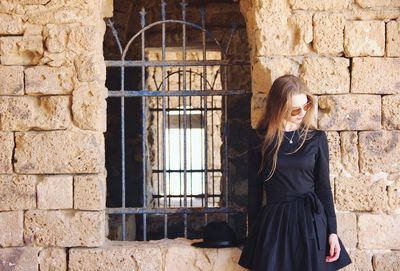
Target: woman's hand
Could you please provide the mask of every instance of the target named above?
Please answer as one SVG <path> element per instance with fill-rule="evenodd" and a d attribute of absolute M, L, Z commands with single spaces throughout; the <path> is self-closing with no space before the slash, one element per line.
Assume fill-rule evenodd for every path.
<path fill-rule="evenodd" d="M 337 234 L 330 234 L 329 237 L 329 243 L 330 249 L 329 254 L 326 258 L 326 262 L 332 262 L 336 261 L 339 257 L 341 248 L 340 247 L 340 246 Z"/>

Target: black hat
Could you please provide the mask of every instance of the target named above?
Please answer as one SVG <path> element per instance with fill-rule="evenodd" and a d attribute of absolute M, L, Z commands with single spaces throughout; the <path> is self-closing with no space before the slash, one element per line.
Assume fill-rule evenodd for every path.
<path fill-rule="evenodd" d="M 210 222 L 205 226 L 203 236 L 203 242 L 198 242 L 192 243 L 192 246 L 203 248 L 219 248 L 232 247 L 240 245 L 236 238 L 235 234 L 231 227 L 225 222 Z"/>

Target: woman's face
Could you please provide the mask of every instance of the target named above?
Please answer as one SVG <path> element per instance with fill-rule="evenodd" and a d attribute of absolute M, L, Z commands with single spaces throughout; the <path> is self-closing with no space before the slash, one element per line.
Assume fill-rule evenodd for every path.
<path fill-rule="evenodd" d="M 305 106 L 307 104 L 308 100 L 306 95 L 304 94 L 296 94 L 292 97 L 291 102 L 286 119 L 288 121 L 296 124 L 300 124 L 303 120 L 304 117 L 306 113 Z M 298 113 L 299 114 L 292 116 L 294 115 L 290 113 L 293 112 L 294 114 Z"/>

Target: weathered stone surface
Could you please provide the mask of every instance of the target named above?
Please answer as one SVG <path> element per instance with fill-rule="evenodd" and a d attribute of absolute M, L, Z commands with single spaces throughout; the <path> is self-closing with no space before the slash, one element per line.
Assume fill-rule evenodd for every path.
<path fill-rule="evenodd" d="M 85 176 L 74 176 L 74 208 L 84 210 L 101 210 L 105 209 L 106 189 L 106 180 L 105 176 L 99 175 L 89 175 Z"/>
<path fill-rule="evenodd" d="M 400 73 L 398 72 L 400 69 L 400 58 L 352 58 L 352 69 L 351 92 L 356 93 L 368 93 L 389 94 L 400 93 Z"/>
<path fill-rule="evenodd" d="M 394 212 L 398 212 L 400 209 L 400 178 L 395 181 L 391 183 L 387 189 L 388 193 L 389 203 L 389 208 Z"/>
<path fill-rule="evenodd" d="M 72 51 L 76 52 L 83 51 L 91 51 L 95 49 L 96 42 L 101 43 L 103 42 L 99 39 L 98 26 L 94 25 L 80 25 L 72 27 L 71 26 L 68 42 L 67 48 Z"/>
<path fill-rule="evenodd" d="M 91 82 L 96 80 L 100 81 L 105 80 L 105 65 L 104 60 L 100 59 L 101 58 L 94 56 L 96 55 L 82 55 L 75 59 L 75 67 L 77 72 L 77 76 L 80 81 L 85 82 Z"/>
<path fill-rule="evenodd" d="M 44 130 L 52 130 L 65 129 L 71 126 L 72 122 L 71 121 L 69 109 L 70 99 L 68 96 L 46 96 L 42 97 L 23 96 L 19 97 L 0 97 L 0 113 L 1 121 L 0 126 L 2 130 L 11 131 Z"/>
<path fill-rule="evenodd" d="M 206 271 L 217 270 L 245 270 L 237 264 L 241 251 L 237 248 L 213 249 L 201 249 L 195 248 L 190 245 L 191 241 L 181 238 L 172 240 L 166 239 L 158 241 L 153 241 L 149 243 L 137 242 L 111 242 L 101 248 L 84 249 L 80 248 L 74 248 L 70 249 L 69 262 L 69 270 L 74 271 L 98 270 L 100 271 L 127 270 L 134 271 L 138 270 L 142 271 L 151 270 L 202 270 Z"/>
<path fill-rule="evenodd" d="M 400 165 L 398 162 L 398 157 L 400 157 L 400 131 L 366 131 L 359 133 L 359 144 L 360 166 L 360 170 L 364 173 L 391 172 L 395 172 L 400 171 Z"/>
<path fill-rule="evenodd" d="M 2 132 L 0 132 L 0 173 L 4 174 L 5 173 L 10 173 L 13 171 L 12 162 L 12 156 L 14 145 L 14 137 L 12 133 Z"/>
<path fill-rule="evenodd" d="M 38 66 L 34 67 L 28 68 L 25 71 L 25 89 L 27 94 L 67 94 L 71 93 L 74 87 L 73 80 L 73 70 L 69 67 L 63 67 L 59 68 L 43 66 Z"/>
<path fill-rule="evenodd" d="M 82 246 L 86 247 L 99 246 L 103 245 L 105 237 L 105 216 L 103 212 L 64 211 L 55 211 L 31 210 L 26 212 L 25 213 L 24 238 L 26 243 L 32 243 L 39 246 L 52 246 L 67 247 Z"/>
<path fill-rule="evenodd" d="M 359 160 L 358 147 L 357 149 L 358 143 L 358 136 L 357 132 L 354 132 L 344 131 L 340 133 L 341 151 L 341 158 L 344 169 L 352 173 L 359 173 Z"/>
<path fill-rule="evenodd" d="M 400 56 L 400 22 L 398 21 L 391 21 L 386 24 L 386 55 L 390 57 Z"/>
<path fill-rule="evenodd" d="M 72 113 L 74 122 L 79 128 L 89 130 L 106 131 L 106 103 L 105 99 L 107 95 L 107 91 L 105 87 L 95 82 L 92 82 L 87 84 L 81 85 L 80 87 L 73 91 L 72 104 Z"/>
<path fill-rule="evenodd" d="M 400 235 L 398 234 L 400 231 L 400 214 L 386 215 L 360 214 L 359 217 L 358 224 L 359 232 L 358 236 L 359 240 L 359 247 L 362 249 L 400 249 Z M 373 233 L 373 236 L 370 235 Z"/>
<path fill-rule="evenodd" d="M 37 185 L 37 199 L 38 209 L 73 209 L 73 180 L 72 176 L 65 176 L 55 175 L 53 176 L 47 176 L 42 178 Z"/>
<path fill-rule="evenodd" d="M 325 130 L 377 130 L 381 128 L 381 100 L 379 95 L 327 95 L 325 96 L 319 96 L 318 100 L 320 111 L 318 115 L 318 127 Z"/>
<path fill-rule="evenodd" d="M 104 168 L 104 139 L 102 133 L 62 131 L 53 131 L 49 132 L 36 132 L 16 133 L 15 167 L 15 171 L 19 173 L 37 173 L 41 174 L 50 173 L 97 173 Z"/>
<path fill-rule="evenodd" d="M 329 167 L 330 175 L 331 187 L 334 187 L 334 181 L 332 177 L 338 175 L 341 171 L 342 165 L 341 167 L 340 158 L 341 154 L 340 147 L 340 138 L 338 133 L 333 131 L 329 132 L 326 132 L 329 148 Z"/>
<path fill-rule="evenodd" d="M 0 37 L 0 58 L 1 64 L 6 65 L 34 65 L 38 64 L 43 54 L 43 43 L 41 35 L 27 35 L 25 36 L 20 36 Z"/>
<path fill-rule="evenodd" d="M 44 33 L 45 42 L 47 51 L 51 53 L 57 53 L 62 52 L 65 50 L 68 36 L 68 28 L 63 25 L 59 25 L 49 24 L 46 26 L 46 30 Z"/>
<path fill-rule="evenodd" d="M 341 54 L 343 51 L 343 34 L 345 23 L 345 16 L 340 13 L 320 12 L 313 15 L 313 46 L 318 54 L 327 55 L 333 55 L 335 56 Z"/>
<path fill-rule="evenodd" d="M 251 124 L 252 128 L 256 128 L 263 115 L 265 112 L 265 108 L 267 97 L 265 94 L 253 94 L 251 100 Z"/>
<path fill-rule="evenodd" d="M 358 175 L 354 176 L 340 176 L 336 178 L 335 183 L 337 208 L 342 210 L 351 211 L 372 211 L 376 212 L 380 211 L 384 211 L 388 209 L 388 196 L 386 190 L 386 182 L 382 179 L 375 180 L 370 177 L 371 176 Z"/>
<path fill-rule="evenodd" d="M 382 97 L 382 110 L 383 124 L 385 129 L 390 129 L 388 130 L 395 129 L 400 130 L 400 95 L 398 94 L 396 95 L 387 95 Z"/>
<path fill-rule="evenodd" d="M 48 3 L 48 0 L 9 0 L 7 1 L 16 2 L 23 5 L 36 5 L 40 4 L 42 5 Z"/>
<path fill-rule="evenodd" d="M 373 254 L 369 251 L 356 249 L 352 249 L 348 251 L 351 259 L 352 263 L 343 269 L 343 271 L 373 271 L 372 262 L 372 258 Z"/>
<path fill-rule="evenodd" d="M 0 212 L 0 247 L 17 246 L 23 246 L 23 211 L 14 211 L 12 212 Z"/>
<path fill-rule="evenodd" d="M 253 93 L 268 93 L 272 84 L 275 79 L 283 75 L 288 74 L 298 75 L 299 62 L 294 59 L 287 58 L 281 57 L 272 57 L 268 58 L 264 57 L 258 57 L 256 61 L 252 67 L 252 79 L 252 89 Z"/>
<path fill-rule="evenodd" d="M 305 58 L 300 68 L 300 77 L 306 84 L 311 92 L 315 94 L 331 94 L 348 93 L 350 86 L 349 60 L 344 58 L 324 58 L 314 57 L 312 58 Z"/>
<path fill-rule="evenodd" d="M 39 257 L 39 261 L 40 271 L 66 271 L 67 269 L 67 253 L 65 249 L 61 248 L 47 248 L 40 251 Z"/>
<path fill-rule="evenodd" d="M 97 9 L 88 10 L 86 4 L 91 1 L 79 2 L 79 6 L 76 1 L 69 2 L 76 5 L 75 6 L 61 5 L 54 5 L 51 7 L 44 7 L 40 8 L 38 7 L 26 10 L 26 13 L 29 23 L 36 24 L 46 25 L 47 24 L 66 24 L 83 22 L 93 20 L 96 14 L 94 11 Z"/>
<path fill-rule="evenodd" d="M 31 247 L 20 247 L 18 248 L 6 248 L 0 249 L 0 270 L 5 271 L 38 271 L 38 254 L 41 248 Z"/>
<path fill-rule="evenodd" d="M 339 10 L 346 9 L 349 5 L 350 1 L 348 0 L 329 1 L 307 0 L 289 0 L 290 4 L 293 9 L 312 10 Z"/>
<path fill-rule="evenodd" d="M 23 175 L 0 175 L 0 211 L 17 210 L 29 209 L 36 208 L 36 180 L 35 176 Z"/>
<path fill-rule="evenodd" d="M 21 34 L 23 33 L 22 20 L 22 16 L 14 14 L 13 15 L 7 14 L 0 14 L 0 34 L 4 35 L 5 34 Z"/>
<path fill-rule="evenodd" d="M 361 6 L 363 8 L 382 7 L 400 7 L 400 4 L 398 0 L 356 0 L 355 2 Z"/>
<path fill-rule="evenodd" d="M 344 49 L 345 55 L 349 57 L 360 56 L 383 56 L 385 48 L 385 23 L 382 21 L 350 21 L 345 24 L 344 39 Z"/>
<path fill-rule="evenodd" d="M 346 249 L 349 248 L 355 248 L 357 244 L 357 223 L 356 214 L 352 213 L 347 213 L 337 212 L 336 214 L 337 218 L 338 230 L 338 235 L 341 239 L 343 242 Z"/>
<path fill-rule="evenodd" d="M 144 271 L 159 270 L 162 265 L 162 253 L 161 248 L 158 244 L 160 241 L 147 243 L 139 242 L 126 242 L 122 243 L 118 242 L 110 242 L 101 248 L 86 249 L 74 248 L 69 250 L 69 271 L 87 271 L 91 270 L 108 271 L 118 271 L 116 270 L 127 271 Z"/>
<path fill-rule="evenodd" d="M 373 266 L 375 271 L 397 271 L 400 265 L 400 252 L 394 251 L 390 252 L 392 253 L 382 253 L 374 255 L 372 260 Z"/>
<path fill-rule="evenodd" d="M 23 95 L 24 93 L 24 77 L 23 70 L 24 70 L 22 66 L 6 66 L 0 65 L 0 95 Z"/>

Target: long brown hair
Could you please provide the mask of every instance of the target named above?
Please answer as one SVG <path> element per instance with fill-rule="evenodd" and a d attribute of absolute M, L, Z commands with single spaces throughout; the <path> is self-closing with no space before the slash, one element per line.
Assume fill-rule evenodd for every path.
<path fill-rule="evenodd" d="M 291 75 L 285 75 L 278 78 L 274 81 L 268 94 L 263 117 L 260 120 L 256 128 L 263 131 L 262 137 L 263 139 L 261 144 L 262 160 L 258 174 L 260 174 L 262 170 L 267 156 L 272 157 L 272 162 L 271 169 L 265 181 L 269 180 L 275 172 L 277 162 L 278 152 L 283 140 L 284 134 L 284 120 L 288 114 L 288 111 L 291 105 L 292 97 L 297 94 L 305 94 L 308 100 L 312 105 L 310 110 L 306 112 L 299 130 L 301 143 L 297 149 L 289 154 L 294 153 L 300 149 L 308 137 L 310 130 L 314 130 L 315 128 L 312 124 L 312 119 L 315 109 L 316 101 L 305 85 L 298 77 Z"/>

